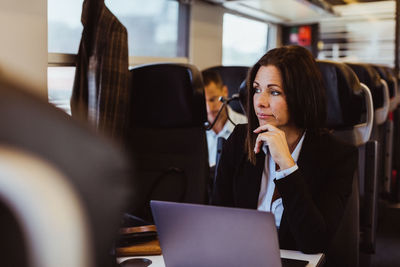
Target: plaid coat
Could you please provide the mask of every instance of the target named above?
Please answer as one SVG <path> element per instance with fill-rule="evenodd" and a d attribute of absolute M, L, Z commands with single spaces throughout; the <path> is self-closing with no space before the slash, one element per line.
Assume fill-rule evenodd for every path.
<path fill-rule="evenodd" d="M 89 18 L 88 15 L 93 10 L 88 10 L 88 5 L 83 4 L 82 21 L 84 26 L 78 54 L 74 84 L 70 103 L 71 107 L 72 116 L 90 123 L 100 132 L 108 135 L 117 142 L 124 143 L 128 120 L 128 103 L 129 99 L 128 82 L 129 73 L 128 66 L 128 53 L 127 30 L 101 1 L 97 15 L 92 17 L 97 20 L 92 22 L 92 27 L 87 23 Z"/>

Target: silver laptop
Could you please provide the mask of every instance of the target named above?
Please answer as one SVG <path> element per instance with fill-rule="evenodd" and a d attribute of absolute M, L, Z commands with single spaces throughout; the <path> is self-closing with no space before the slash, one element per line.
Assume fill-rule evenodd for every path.
<path fill-rule="evenodd" d="M 275 267 L 281 267 L 280 253 L 274 216 L 270 213 L 253 210 L 178 203 L 158 201 L 151 201 L 151 206 L 166 267 L 244 267 L 251 266 L 260 267 L 264 266 Z"/>

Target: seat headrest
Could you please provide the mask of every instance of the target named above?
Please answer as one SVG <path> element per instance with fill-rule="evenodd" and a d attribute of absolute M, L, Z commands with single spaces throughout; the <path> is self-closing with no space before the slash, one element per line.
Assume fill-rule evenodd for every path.
<path fill-rule="evenodd" d="M 389 95 L 390 99 L 395 98 L 396 82 L 394 74 L 390 68 L 385 66 L 377 65 L 372 65 L 375 70 L 377 71 L 381 78 L 381 79 L 385 80 L 388 86 L 389 91 Z"/>
<path fill-rule="evenodd" d="M 245 66 L 214 66 L 216 67 L 211 67 L 204 70 L 207 70 L 214 71 L 219 73 L 223 82 L 228 88 L 228 94 L 230 98 L 233 94 L 239 93 L 240 86 L 243 80 L 246 79 L 247 74 L 249 70 L 249 67 Z M 238 112 L 243 113 L 243 111 L 240 106 L 240 105 L 241 104 L 236 101 L 231 101 L 230 105 L 234 110 Z"/>
<path fill-rule="evenodd" d="M 378 72 L 372 66 L 368 64 L 356 63 L 346 63 L 356 74 L 359 80 L 367 86 L 370 90 L 372 95 L 373 101 L 374 110 L 384 107 L 384 88 L 381 82 L 381 78 Z"/>
<path fill-rule="evenodd" d="M 137 66 L 130 71 L 130 78 L 131 98 L 130 102 L 131 112 L 131 124 L 135 127 L 151 127 L 156 128 L 203 126 L 207 120 L 203 82 L 200 72 L 195 66 L 187 64 L 161 63 Z"/>
<path fill-rule="evenodd" d="M 342 63 L 330 61 L 317 61 L 317 64 L 321 72 L 326 90 L 327 104 L 327 118 L 326 125 L 328 128 L 335 129 L 345 128 L 354 126 L 363 122 L 363 115 L 365 112 L 364 98 L 360 83 L 355 73 L 346 65 Z"/>

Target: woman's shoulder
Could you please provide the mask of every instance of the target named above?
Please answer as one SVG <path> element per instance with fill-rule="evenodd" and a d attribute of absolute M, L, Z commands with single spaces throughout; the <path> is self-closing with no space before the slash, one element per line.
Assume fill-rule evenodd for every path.
<path fill-rule="evenodd" d="M 228 138 L 225 145 L 224 144 L 224 149 L 231 151 L 228 153 L 232 153 L 237 154 L 234 152 L 244 151 L 245 142 L 247 133 L 247 124 L 237 124 L 234 129 L 230 136 Z"/>
<path fill-rule="evenodd" d="M 247 129 L 248 125 L 247 123 L 245 124 L 237 124 L 234 129 L 232 133 L 229 138 L 230 139 L 234 139 L 243 140 L 243 143 L 246 137 L 247 133 Z"/>

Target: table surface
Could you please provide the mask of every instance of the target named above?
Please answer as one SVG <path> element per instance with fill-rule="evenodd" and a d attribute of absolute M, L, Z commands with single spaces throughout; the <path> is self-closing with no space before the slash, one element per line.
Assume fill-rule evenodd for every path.
<path fill-rule="evenodd" d="M 281 255 L 281 257 L 284 258 L 303 260 L 309 261 L 309 264 L 305 267 L 317 267 L 322 265 L 319 265 L 323 262 L 324 258 L 324 254 L 321 253 L 317 254 L 305 254 L 301 252 L 297 251 L 287 250 L 280 249 Z M 157 256 L 145 256 L 125 257 L 121 257 L 117 258 L 117 262 L 120 263 L 128 259 L 133 258 L 143 258 L 150 259 L 152 262 L 151 267 L 165 267 L 165 265 L 162 254 Z"/>

